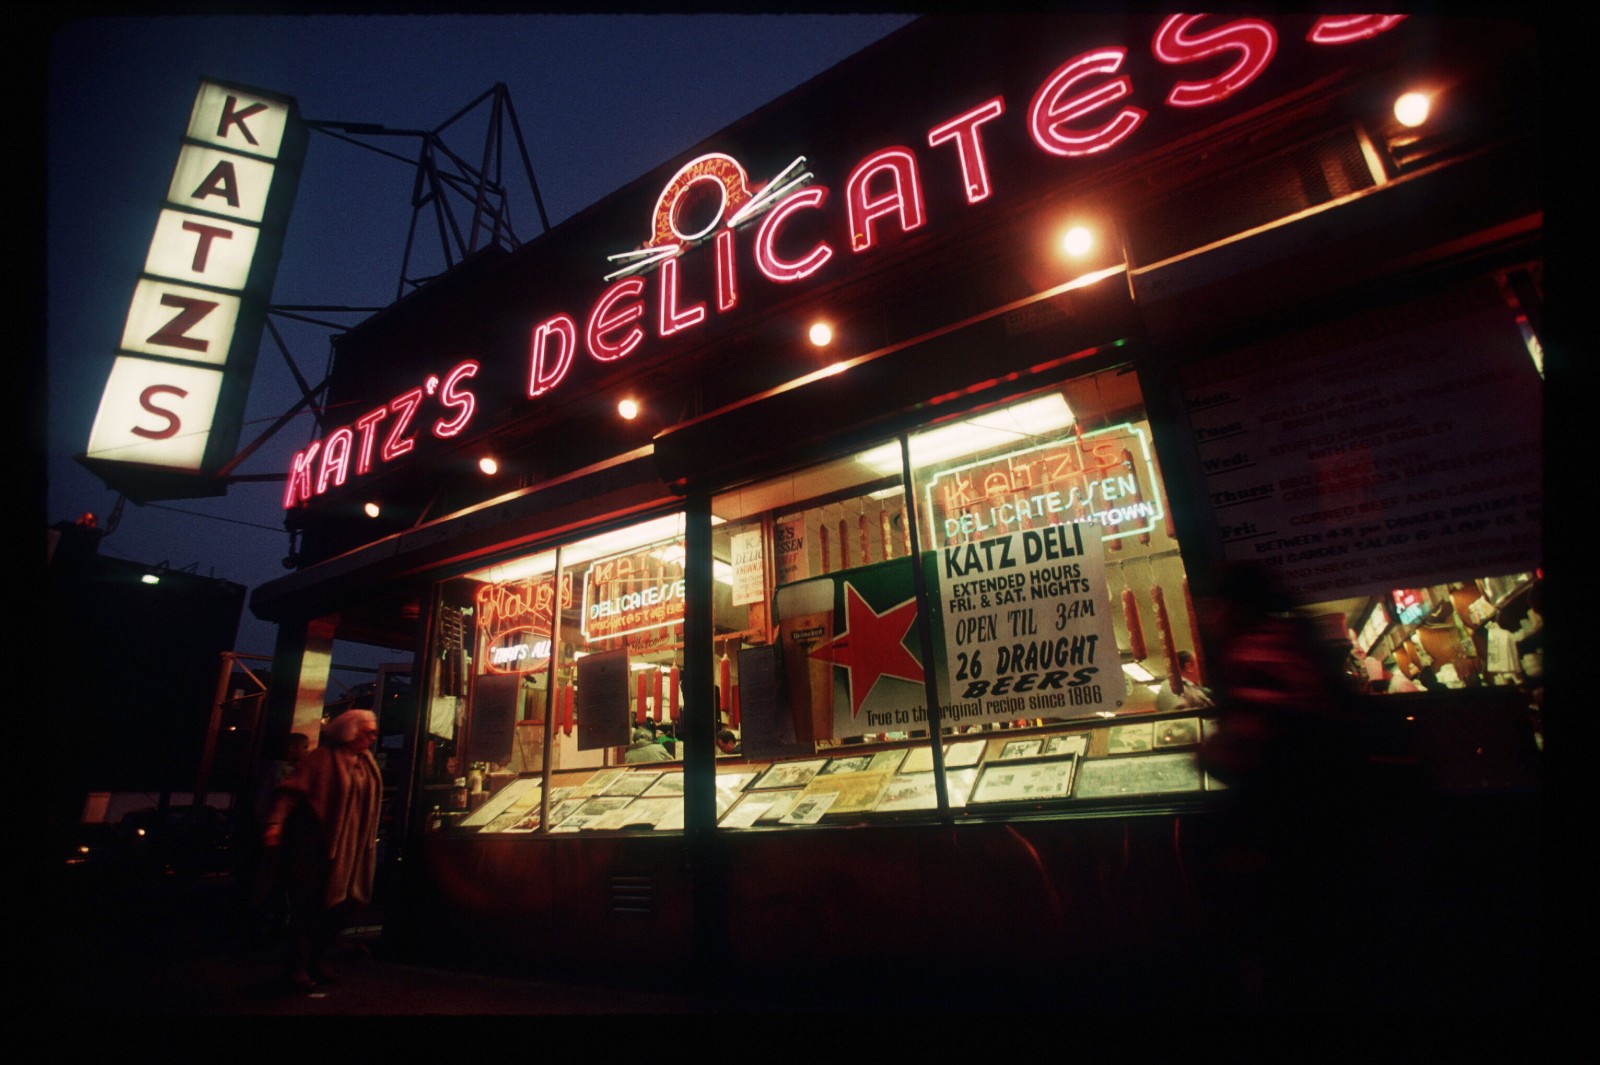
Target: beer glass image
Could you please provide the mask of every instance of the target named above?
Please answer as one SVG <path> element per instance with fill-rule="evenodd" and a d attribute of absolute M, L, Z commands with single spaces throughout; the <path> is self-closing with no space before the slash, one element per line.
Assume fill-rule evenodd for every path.
<path fill-rule="evenodd" d="M 823 577 L 781 587 L 776 590 L 774 603 L 779 622 L 779 640 L 783 657 L 783 673 L 789 709 L 793 716 L 796 740 L 804 744 L 833 738 L 833 680 L 831 663 L 812 659 L 810 653 L 815 647 L 831 642 L 834 635 L 833 627 L 835 584 L 832 578 Z"/>

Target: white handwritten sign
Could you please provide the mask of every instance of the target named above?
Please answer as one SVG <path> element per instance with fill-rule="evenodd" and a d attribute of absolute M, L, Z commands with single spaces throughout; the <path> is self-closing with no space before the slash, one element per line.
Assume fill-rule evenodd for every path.
<path fill-rule="evenodd" d="M 962 724 L 1033 717 L 1079 717 L 1116 708 L 1124 692 L 1109 603 L 1100 526 L 1069 522 L 941 548 L 938 573 L 950 704 L 943 712 L 948 721 Z"/>

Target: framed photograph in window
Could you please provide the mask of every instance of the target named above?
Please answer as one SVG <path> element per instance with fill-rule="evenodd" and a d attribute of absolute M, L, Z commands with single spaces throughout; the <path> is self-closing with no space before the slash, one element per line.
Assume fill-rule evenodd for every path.
<path fill-rule="evenodd" d="M 818 775 L 830 775 L 845 772 L 858 772 L 866 770 L 871 762 L 871 755 L 858 755 L 854 756 L 831 758 Z"/>
<path fill-rule="evenodd" d="M 988 761 L 1012 761 L 1036 757 L 1041 754 L 1044 744 L 1043 737 L 1032 737 L 1034 738 L 1009 740 L 999 739 L 989 741 Z"/>
<path fill-rule="evenodd" d="M 1108 734 L 1108 754 L 1118 754 L 1150 751 L 1154 744 L 1154 726 L 1150 721 L 1131 724 L 1112 726 Z"/>
<path fill-rule="evenodd" d="M 662 773 L 648 788 L 641 793 L 641 797 L 647 799 L 656 799 L 666 797 L 675 797 L 681 799 L 684 792 L 684 774 L 680 771 Z"/>
<path fill-rule="evenodd" d="M 945 750 L 945 765 L 947 769 L 978 765 L 986 746 L 984 739 L 969 740 L 950 743 Z"/>
<path fill-rule="evenodd" d="M 1068 798 L 1071 794 L 1077 758 L 1069 758 L 1018 764 L 993 763 L 984 765 L 969 800 L 973 804 L 1012 802 Z"/>
<path fill-rule="evenodd" d="M 1087 733 L 1078 732 L 1052 735 L 1045 738 L 1042 755 L 1046 757 L 1073 755 L 1084 757 L 1088 753 L 1090 737 Z"/>
<path fill-rule="evenodd" d="M 1197 745 L 1200 741 L 1200 722 L 1198 718 L 1179 718 L 1156 723 L 1154 730 L 1154 745 L 1156 749 Z"/>
<path fill-rule="evenodd" d="M 890 779 L 888 773 L 856 772 L 814 777 L 806 790 L 808 796 L 825 791 L 837 792 L 836 798 L 832 800 L 827 812 L 831 815 L 867 812 L 875 807 Z"/>
<path fill-rule="evenodd" d="M 807 793 L 800 798 L 780 820 L 783 824 L 803 824 L 808 825 L 818 823 L 840 794 L 834 790 L 815 793 Z"/>
<path fill-rule="evenodd" d="M 1193 752 L 1144 755 L 1130 758 L 1092 759 L 1083 764 L 1077 788 L 1077 797 L 1081 799 L 1115 796 L 1157 794 L 1199 791 L 1203 788 L 1202 771 L 1196 766 Z"/>
<path fill-rule="evenodd" d="M 876 812 L 900 812 L 935 809 L 937 805 L 935 777 L 928 773 L 897 774 L 890 782 L 875 808 Z M 964 807 L 979 770 L 974 767 L 946 771 L 947 792 L 950 808 Z"/>
<path fill-rule="evenodd" d="M 796 787 L 808 784 L 823 768 L 827 763 L 827 759 L 818 759 L 801 761 L 773 763 L 751 787 L 758 790 Z"/>
<path fill-rule="evenodd" d="M 879 751 L 872 755 L 867 770 L 874 772 L 883 772 L 892 774 L 898 771 L 906 756 L 907 752 L 903 749 Z"/>
<path fill-rule="evenodd" d="M 728 816 L 737 815 L 741 823 L 745 817 L 752 817 L 755 824 L 776 824 L 804 794 L 804 789 L 794 788 L 765 791 L 747 791 L 741 795 L 723 819 L 723 823 L 728 823 Z M 738 814 L 747 803 L 759 808 L 753 813 Z"/>
<path fill-rule="evenodd" d="M 630 770 L 608 784 L 604 794 L 608 796 L 641 796 L 664 774 L 658 771 L 648 771 Z"/>

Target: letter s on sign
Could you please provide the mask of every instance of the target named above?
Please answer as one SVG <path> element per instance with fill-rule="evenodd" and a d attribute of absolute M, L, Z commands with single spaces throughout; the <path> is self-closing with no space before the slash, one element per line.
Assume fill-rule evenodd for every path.
<path fill-rule="evenodd" d="M 458 412 L 454 418 L 437 420 L 432 431 L 437 438 L 449 438 L 459 434 L 467 425 L 475 410 L 475 397 L 472 392 L 460 387 L 462 381 L 474 377 L 481 366 L 476 360 L 468 360 L 459 364 L 448 373 L 439 392 L 441 404 Z"/>
<path fill-rule="evenodd" d="M 187 398 L 188 392 L 181 388 L 169 385 L 151 385 L 142 391 L 139 398 L 140 406 L 146 411 L 165 419 L 167 423 L 165 427 L 158 429 L 146 429 L 137 425 L 130 429 L 133 434 L 153 440 L 167 439 L 177 434 L 181 427 L 181 418 L 173 411 L 155 405 L 154 398 L 160 395 L 172 395 L 180 399 Z"/>
<path fill-rule="evenodd" d="M 1172 15 L 1163 22 L 1152 41 L 1152 50 L 1157 59 L 1168 64 L 1179 64 L 1197 61 L 1225 53 L 1238 53 L 1230 68 L 1209 79 L 1175 83 L 1165 102 L 1176 107 L 1194 107 L 1218 102 L 1240 90 L 1258 77 L 1272 59 L 1277 47 L 1277 35 L 1271 25 L 1259 19 L 1237 19 L 1211 30 L 1198 33 L 1190 32 L 1205 15 Z"/>

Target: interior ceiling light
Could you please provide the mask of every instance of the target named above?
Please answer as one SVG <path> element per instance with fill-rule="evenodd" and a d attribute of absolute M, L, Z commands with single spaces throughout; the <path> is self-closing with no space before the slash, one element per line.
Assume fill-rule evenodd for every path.
<path fill-rule="evenodd" d="M 1396 118 L 1402 125 L 1411 128 L 1418 127 L 1428 120 L 1431 104 L 1429 96 L 1422 92 L 1413 91 L 1402 94 L 1395 100 L 1393 111 Z"/>
<path fill-rule="evenodd" d="M 1093 248 L 1094 242 L 1094 235 L 1086 226 L 1076 225 L 1067 229 L 1063 235 L 1061 243 L 1061 247 L 1066 254 L 1073 257 L 1081 257 Z"/>
<path fill-rule="evenodd" d="M 1137 662 L 1122 663 L 1122 670 L 1132 681 L 1143 684 L 1149 684 L 1157 679 L 1154 674 Z"/>
<path fill-rule="evenodd" d="M 625 398 L 618 403 L 617 409 L 620 416 L 627 420 L 632 420 L 636 418 L 640 411 L 640 406 L 638 402 L 631 398 Z"/>
<path fill-rule="evenodd" d="M 1006 407 L 983 413 L 956 423 L 914 435 L 911 439 L 912 464 L 918 468 L 937 462 L 990 451 L 1005 446 L 1015 447 L 1036 442 L 1040 438 L 1052 438 L 1072 423 L 1073 415 L 1065 399 L 1058 393 L 1050 393 Z M 884 475 L 901 472 L 899 444 L 891 443 L 861 453 L 857 460 Z"/>
<path fill-rule="evenodd" d="M 483 456 L 478 461 L 478 467 L 483 474 L 491 476 L 497 473 L 499 468 L 496 459 L 491 456 Z"/>
<path fill-rule="evenodd" d="M 363 505 L 363 512 L 370 518 L 374 518 L 378 517 L 381 511 L 378 503 L 369 501 Z"/>
<path fill-rule="evenodd" d="M 834 334 L 831 325 L 824 321 L 816 321 L 810 327 L 808 333 L 809 339 L 814 346 L 825 347 L 832 341 Z"/>

